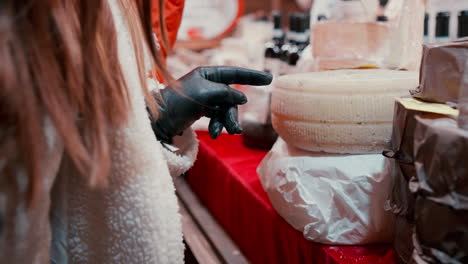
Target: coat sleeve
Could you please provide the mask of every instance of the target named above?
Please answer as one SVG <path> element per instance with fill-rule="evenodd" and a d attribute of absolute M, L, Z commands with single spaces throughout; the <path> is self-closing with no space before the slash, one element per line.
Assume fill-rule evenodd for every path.
<path fill-rule="evenodd" d="M 170 145 L 163 149 L 164 156 L 167 162 L 171 176 L 175 177 L 179 176 L 187 171 L 191 167 L 192 167 L 196 159 L 198 152 L 198 140 L 193 130 L 189 127 L 182 136 L 175 136 L 173 146 L 176 148 L 172 151 Z"/>
<path fill-rule="evenodd" d="M 189 127 L 183 134 L 182 136 L 178 136 L 174 137 L 173 141 L 173 145 L 164 145 L 163 150 L 164 157 L 168 165 L 169 170 L 172 177 L 177 177 L 184 173 L 191 167 L 192 167 L 196 159 L 198 152 L 198 142 L 195 132 Z M 148 78 L 147 83 L 148 89 L 151 91 L 162 89 L 165 87 L 156 80 L 152 78 Z M 145 62 L 147 68 L 150 67 L 150 60 L 147 55 Z"/>

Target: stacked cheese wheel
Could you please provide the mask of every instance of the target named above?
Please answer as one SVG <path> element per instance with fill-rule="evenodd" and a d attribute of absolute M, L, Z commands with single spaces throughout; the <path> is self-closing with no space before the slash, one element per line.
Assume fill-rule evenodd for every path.
<path fill-rule="evenodd" d="M 418 73 L 414 72 L 373 69 L 367 70 L 342 70 L 306 73 L 284 76 L 279 78 L 276 83 L 272 94 L 272 122 L 275 129 L 278 133 L 287 143 L 304 150 L 319 152 L 320 151 L 331 153 L 378 153 L 382 151 L 390 140 L 391 135 L 393 111 L 395 98 L 407 95 L 408 91 L 418 86 Z"/>

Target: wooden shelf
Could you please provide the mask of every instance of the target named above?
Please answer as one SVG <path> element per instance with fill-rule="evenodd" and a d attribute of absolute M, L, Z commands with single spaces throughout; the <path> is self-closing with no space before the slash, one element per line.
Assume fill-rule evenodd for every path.
<path fill-rule="evenodd" d="M 204 264 L 226 263 L 240 264 L 249 263 L 237 246 L 204 206 L 200 202 L 187 183 L 183 175 L 175 179 L 176 192 L 179 200 L 180 212 L 182 216 L 182 225 L 185 241 L 191 252 L 197 261 Z"/>

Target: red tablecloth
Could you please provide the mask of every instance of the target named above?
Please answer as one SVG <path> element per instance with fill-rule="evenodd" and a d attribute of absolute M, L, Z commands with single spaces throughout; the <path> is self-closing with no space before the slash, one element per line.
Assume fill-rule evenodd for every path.
<path fill-rule="evenodd" d="M 389 245 L 373 246 L 327 246 L 314 243 L 303 238 L 302 233 L 296 230 L 276 213 L 262 187 L 256 172 L 257 167 L 267 152 L 249 149 L 242 145 L 240 136 L 221 135 L 217 140 L 211 140 L 207 132 L 199 132 L 200 146 L 198 158 L 194 166 L 188 173 L 188 181 L 193 190 L 204 204 L 237 244 L 248 259 L 253 263 L 283 264 L 288 263 L 331 263 L 362 264 L 367 263 L 378 264 L 395 263 L 394 252 Z"/>

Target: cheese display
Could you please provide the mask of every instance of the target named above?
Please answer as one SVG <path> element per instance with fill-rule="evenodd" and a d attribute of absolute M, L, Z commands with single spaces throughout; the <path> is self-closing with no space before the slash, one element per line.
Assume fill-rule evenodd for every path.
<path fill-rule="evenodd" d="M 283 76 L 276 81 L 272 94 L 272 101 L 271 105 L 273 126 L 277 132 L 287 143 L 302 149 L 311 151 L 335 153 L 381 153 L 390 140 L 391 135 L 394 99 L 402 96 L 418 85 L 418 72 L 391 71 L 387 70 L 370 69 L 368 70 L 341 70 L 298 74 Z"/>
<path fill-rule="evenodd" d="M 264 189 L 267 193 L 274 208 L 286 221 L 303 234 L 305 238 L 319 243 L 330 244 L 352 245 L 378 243 L 387 243 L 391 241 L 393 220 L 392 214 L 385 211 L 382 206 L 386 198 L 389 187 L 388 160 L 379 154 L 357 155 L 347 155 L 316 153 L 300 150 L 289 145 L 280 138 L 258 167 L 257 171 Z"/>
<path fill-rule="evenodd" d="M 426 101 L 444 103 L 448 102 L 457 104 L 461 86 L 468 85 L 464 79 L 464 72 L 468 58 L 468 38 L 467 38 L 447 44 L 441 44 L 425 45 L 423 50 L 423 55 L 420 72 L 420 87 L 413 92 L 413 96 Z"/>
<path fill-rule="evenodd" d="M 416 226 L 414 230 L 415 251 L 414 258 L 418 264 L 423 260 L 429 263 L 467 263 L 468 255 L 468 166 L 466 159 L 468 155 L 468 131 L 458 128 L 456 120 L 449 118 L 434 118 L 422 116 L 416 117 L 415 142 L 415 163 L 418 183 L 413 185 L 412 189 L 417 195 L 415 214 Z"/>
<path fill-rule="evenodd" d="M 427 0 L 357 1 L 327 1 L 330 5 L 317 1 L 311 9 L 312 17 L 298 13 L 285 15 L 278 12 L 271 13 L 273 30 L 257 35 L 258 30 L 266 26 L 266 18 L 252 16 L 252 20 L 259 25 L 249 36 L 224 39 L 216 51 L 205 52 L 210 56 L 207 65 L 234 65 L 262 70 L 275 74 L 275 82 L 269 87 L 243 87 L 249 102 L 239 107 L 240 124 L 243 128 L 242 143 L 250 148 L 271 149 L 256 170 L 262 185 L 273 207 L 284 220 L 301 233 L 308 240 L 327 245 L 363 245 L 393 242 L 395 256 L 401 263 L 468 263 L 468 144 L 468 91 L 465 74 L 468 63 L 468 38 L 447 44 L 422 45 L 423 37 L 430 31 L 446 31 L 455 22 L 468 21 L 468 10 L 462 13 L 444 12 L 437 23 L 443 25 L 437 30 L 427 23 L 434 10 L 425 9 Z M 285 21 L 289 24 L 288 31 L 284 32 Z M 248 30 L 251 26 L 245 26 L 242 31 Z M 334 12 L 321 12 L 326 9 Z"/>

